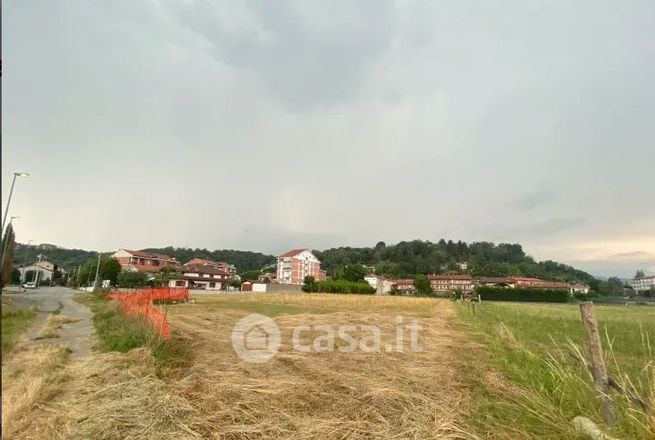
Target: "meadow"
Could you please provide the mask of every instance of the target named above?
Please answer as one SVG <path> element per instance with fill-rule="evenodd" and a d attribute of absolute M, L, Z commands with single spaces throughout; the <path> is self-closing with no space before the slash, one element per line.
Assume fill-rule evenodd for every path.
<path fill-rule="evenodd" d="M 598 401 L 595 396 L 589 371 L 581 361 L 589 358 L 586 348 L 579 306 L 571 304 L 493 303 L 488 302 L 477 306 L 475 315 L 470 305 L 457 303 L 458 313 L 463 322 L 462 327 L 485 347 L 485 351 L 469 357 L 473 372 L 487 366 L 496 370 L 510 383 L 494 386 L 479 380 L 474 374 L 469 375 L 478 413 L 484 413 L 486 417 L 472 417 L 471 422 L 480 432 L 511 432 L 518 438 L 578 438 L 571 422 L 574 416 L 589 417 L 602 427 Z M 608 374 L 626 393 L 610 392 L 617 417 L 617 427 L 606 431 L 619 438 L 642 439 L 655 437 L 655 339 L 655 308 L 612 305 L 596 305 L 595 310 L 601 334 Z"/>

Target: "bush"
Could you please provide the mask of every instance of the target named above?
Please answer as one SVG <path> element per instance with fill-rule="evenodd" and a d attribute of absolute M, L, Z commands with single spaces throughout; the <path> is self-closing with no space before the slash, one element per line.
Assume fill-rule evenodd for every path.
<path fill-rule="evenodd" d="M 375 293 L 375 289 L 365 282 L 355 282 L 344 280 L 329 280 L 316 282 L 312 280 L 305 280 L 306 284 L 302 285 L 305 292 L 337 293 L 373 294 Z"/>
<path fill-rule="evenodd" d="M 527 288 L 519 288 L 507 289 L 491 287 L 481 287 L 477 289 L 477 293 L 481 296 L 482 300 L 493 301 L 509 301 L 540 302 L 563 303 L 569 302 L 570 298 L 568 290 L 533 289 Z"/>

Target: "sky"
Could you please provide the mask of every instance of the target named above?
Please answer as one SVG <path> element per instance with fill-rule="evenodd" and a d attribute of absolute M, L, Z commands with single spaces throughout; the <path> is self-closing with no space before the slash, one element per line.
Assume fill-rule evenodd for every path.
<path fill-rule="evenodd" d="M 655 3 L 651 0 L 608 1 L 506 0 L 500 6 L 484 0 L 422 1 L 403 0 L 267 1 L 154 0 L 106 1 L 70 0 L 26 0 L 3 3 L 2 186 L 3 213 L 13 171 L 29 171 L 31 177 L 18 180 L 10 210 L 19 242 L 53 243 L 67 247 L 105 250 L 173 246 L 252 250 L 276 254 L 295 247 L 369 246 L 412 239 L 517 242 L 534 258 L 559 260 L 599 275 L 632 276 L 638 268 L 655 274 Z"/>

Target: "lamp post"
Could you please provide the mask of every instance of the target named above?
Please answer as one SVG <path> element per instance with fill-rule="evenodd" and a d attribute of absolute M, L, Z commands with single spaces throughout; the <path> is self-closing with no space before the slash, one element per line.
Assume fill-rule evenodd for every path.
<path fill-rule="evenodd" d="M 13 174 L 13 178 L 6 207 L 1 226 L 1 231 L 4 232 L 5 223 L 7 218 L 8 213 L 13 192 L 15 183 L 17 177 L 25 177 L 23 178 L 29 177 L 29 173 L 23 172 L 14 172 Z"/>

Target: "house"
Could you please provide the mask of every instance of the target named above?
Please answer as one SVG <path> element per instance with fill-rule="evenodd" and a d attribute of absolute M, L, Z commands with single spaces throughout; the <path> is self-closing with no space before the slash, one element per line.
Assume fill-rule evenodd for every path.
<path fill-rule="evenodd" d="M 371 274 L 365 276 L 364 279 L 370 286 L 376 289 L 376 294 L 381 295 L 386 295 L 390 294 L 393 288 L 394 280 L 389 279 L 378 275 Z"/>
<path fill-rule="evenodd" d="M 159 272 L 162 268 L 169 267 L 179 269 L 181 264 L 174 258 L 166 255 L 149 253 L 150 252 L 128 250 L 126 249 L 120 249 L 111 256 L 118 260 L 123 270 L 134 272 L 145 272 L 153 274 Z"/>
<path fill-rule="evenodd" d="M 181 276 L 175 279 L 169 280 L 169 287 L 205 290 L 225 290 L 230 279 L 230 275 L 222 269 L 206 265 L 187 265 L 181 267 Z"/>
<path fill-rule="evenodd" d="M 464 261 L 466 262 L 460 262 L 456 263 L 457 266 L 460 271 L 464 271 L 468 270 L 468 262 Z"/>
<path fill-rule="evenodd" d="M 428 276 L 433 292 L 438 293 L 446 293 L 458 291 L 465 293 L 471 293 L 474 289 L 473 280 L 471 276 L 467 274 L 443 274 L 437 275 L 433 274 Z"/>
<path fill-rule="evenodd" d="M 236 275 L 237 271 L 236 267 L 230 263 L 224 262 L 218 262 L 211 260 L 198 258 L 194 258 L 185 264 L 187 265 L 204 265 L 214 267 L 225 271 L 232 276 Z"/>
<path fill-rule="evenodd" d="M 393 293 L 401 295 L 405 295 L 416 292 L 416 288 L 414 284 L 414 279 L 399 279 L 393 280 L 392 289 Z"/>
<path fill-rule="evenodd" d="M 320 266 L 320 262 L 309 249 L 293 249 L 277 257 L 277 283 L 302 285 L 306 276 L 312 276 L 317 281 L 323 281 L 326 277 L 326 272 L 321 270 Z"/>
<path fill-rule="evenodd" d="M 588 294 L 590 290 L 590 286 L 588 285 L 577 283 L 572 283 L 570 284 L 569 285 L 569 290 L 571 295 L 578 293 L 583 294 Z"/>
<path fill-rule="evenodd" d="M 55 273 L 58 269 L 57 265 L 50 261 L 41 260 L 41 255 L 39 255 L 39 261 L 34 262 L 19 266 L 18 267 L 21 277 L 21 283 L 33 281 L 36 282 L 48 282 L 52 280 Z M 31 272 L 33 274 L 31 279 L 26 279 L 26 276 Z"/>
<path fill-rule="evenodd" d="M 510 277 L 480 277 L 477 283 L 480 287 L 487 287 L 508 288 L 515 288 L 515 281 Z"/>
<path fill-rule="evenodd" d="M 258 281 L 262 282 L 271 283 L 275 283 L 277 279 L 277 274 L 274 272 L 267 272 L 269 273 L 265 273 L 258 276 Z"/>
<path fill-rule="evenodd" d="M 650 290 L 651 289 L 655 289 L 655 276 L 652 275 L 648 276 L 638 277 L 633 279 L 629 282 L 632 288 L 637 292 Z"/>

